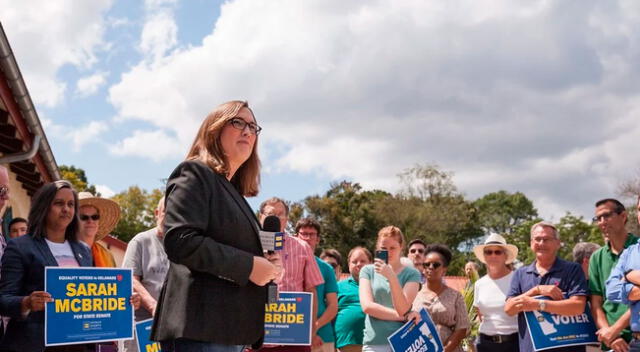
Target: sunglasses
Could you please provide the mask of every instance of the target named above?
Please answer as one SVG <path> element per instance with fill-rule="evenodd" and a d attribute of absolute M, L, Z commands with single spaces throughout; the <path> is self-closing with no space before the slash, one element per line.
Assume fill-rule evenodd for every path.
<path fill-rule="evenodd" d="M 437 269 L 443 265 L 442 263 L 438 262 L 426 262 L 422 264 L 424 268 L 428 268 L 432 267 L 433 269 Z"/>
<path fill-rule="evenodd" d="M 98 214 L 94 214 L 92 215 L 80 215 L 79 217 L 81 221 L 87 221 L 90 219 L 94 221 L 98 221 L 100 219 L 100 215 Z"/>
<path fill-rule="evenodd" d="M 415 249 L 410 249 L 409 251 L 411 254 L 416 253 L 416 252 L 420 254 L 424 254 L 424 249 L 414 248 Z"/>
<path fill-rule="evenodd" d="M 483 252 L 485 256 L 490 255 L 501 255 L 505 252 L 502 250 L 494 250 L 486 249 L 488 250 L 484 250 Z"/>

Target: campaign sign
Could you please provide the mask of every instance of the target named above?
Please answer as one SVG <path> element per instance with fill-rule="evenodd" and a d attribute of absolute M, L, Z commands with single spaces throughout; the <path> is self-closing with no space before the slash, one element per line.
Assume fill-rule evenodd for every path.
<path fill-rule="evenodd" d="M 412 321 L 408 322 L 387 338 L 394 352 L 439 352 L 444 351 L 442 343 L 437 331 L 436 327 L 427 311 L 424 308 L 420 310 L 421 321 L 417 325 Z"/>
<path fill-rule="evenodd" d="M 150 340 L 151 329 L 153 322 L 153 318 L 138 322 L 136 322 L 136 335 L 138 343 L 138 351 L 143 352 L 162 352 L 161 347 L 159 342 L 155 342 Z"/>
<path fill-rule="evenodd" d="M 590 310 L 589 304 L 585 304 L 585 311 L 581 314 L 573 316 L 566 316 L 554 314 L 542 311 L 533 311 L 525 312 L 526 321 L 535 351 L 541 351 L 554 348 L 578 345 L 598 344 L 595 325 Z M 545 296 L 537 296 L 536 299 L 549 299 Z"/>
<path fill-rule="evenodd" d="M 49 346 L 109 341 L 133 338 L 133 317 L 134 311 L 130 301 L 132 293 L 132 273 L 131 269 L 85 267 L 81 268 L 55 267 L 45 267 L 45 291 L 51 294 L 54 301 L 46 304 L 45 309 L 45 345 Z"/>
<path fill-rule="evenodd" d="M 265 305 L 265 344 L 288 345 L 311 345 L 312 320 L 312 297 L 311 293 L 303 292 L 280 292 L 277 302 Z"/>

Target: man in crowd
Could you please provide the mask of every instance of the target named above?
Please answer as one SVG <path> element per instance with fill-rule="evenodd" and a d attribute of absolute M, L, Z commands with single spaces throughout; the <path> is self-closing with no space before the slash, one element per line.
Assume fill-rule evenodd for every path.
<path fill-rule="evenodd" d="M 135 321 L 141 321 L 154 317 L 157 301 L 169 267 L 169 262 L 163 246 L 164 232 L 163 228 L 164 224 L 165 210 L 164 197 L 162 197 L 158 203 L 154 213 L 156 220 L 156 227 L 144 232 L 138 234 L 132 238 L 127 247 L 123 261 L 122 268 L 133 268 L 133 283 L 134 291 L 141 295 L 141 306 L 135 313 Z M 137 339 L 124 341 L 124 352 L 138 351 Z"/>
<path fill-rule="evenodd" d="M 561 244 L 557 229 L 553 224 L 546 222 L 538 222 L 532 226 L 530 246 L 536 257 L 534 262 L 517 270 L 512 279 L 505 307 L 505 312 L 510 315 L 518 315 L 519 338 L 520 352 L 530 352 L 534 350 L 524 313 L 528 311 L 544 311 L 560 315 L 570 316 L 580 314 L 584 312 L 588 290 L 587 284 L 581 268 L 577 263 L 566 261 L 556 256 Z M 546 351 L 563 352 L 584 352 L 586 348 L 579 346 L 573 346 L 550 349 Z M 549 297 L 551 300 L 542 300 L 533 298 L 540 295 Z M 564 291 L 566 298 L 562 295 Z"/>
<path fill-rule="evenodd" d="M 589 267 L 590 259 L 594 252 L 601 248 L 598 244 L 590 242 L 578 242 L 572 250 L 573 261 L 580 265 L 585 275 L 585 278 L 589 279 Z"/>
<path fill-rule="evenodd" d="M 314 348 L 313 352 L 334 352 L 335 348 L 335 337 L 331 323 L 337 314 L 338 309 L 337 292 L 338 290 L 335 272 L 331 266 L 318 257 L 314 257 L 325 282 L 317 286 L 318 302 L 317 320 L 316 323 L 317 335 L 321 338 L 323 343 L 321 347 Z M 296 232 L 295 236 L 306 242 L 311 248 L 314 253 L 320 242 L 320 225 L 315 219 L 309 218 L 303 218 L 298 221 L 295 227 Z"/>
<path fill-rule="evenodd" d="M 283 248 L 280 252 L 284 273 L 282 278 L 277 281 L 279 291 L 310 292 L 313 296 L 313 317 L 314 327 L 313 334 L 314 346 L 320 345 L 322 341 L 316 334 L 315 323 L 315 314 L 318 310 L 318 300 L 316 287 L 325 283 L 310 246 L 304 241 L 295 237 L 285 234 Z M 280 232 L 284 232 L 288 222 L 289 208 L 285 201 L 277 197 L 273 197 L 264 201 L 260 206 L 260 221 L 263 225 L 266 216 L 275 216 L 279 218 L 280 222 Z M 264 350 L 269 352 L 290 351 L 292 352 L 299 351 L 307 352 L 311 350 L 308 346 L 277 346 L 279 347 L 264 348 Z"/>
<path fill-rule="evenodd" d="M 621 254 L 630 246 L 638 242 L 638 237 L 626 231 L 625 225 L 628 219 L 627 213 L 623 204 L 616 199 L 606 198 L 595 203 L 595 215 L 593 220 L 598 226 L 604 237 L 608 239 L 604 247 L 594 252 L 589 262 L 589 286 L 591 294 L 590 303 L 597 330 L 598 339 L 603 343 L 602 348 L 607 350 L 612 349 L 616 351 L 626 351 L 631 340 L 631 332 L 629 328 L 630 313 L 626 305 L 610 301 L 607 297 L 606 282 L 619 259 Z"/>
<path fill-rule="evenodd" d="M 425 280 L 423 264 L 425 255 L 426 244 L 420 239 L 414 239 L 409 242 L 408 249 L 408 258 L 412 261 L 413 265 L 421 274 L 421 283 L 424 284 Z"/>
<path fill-rule="evenodd" d="M 621 303 L 630 307 L 630 312 L 629 316 L 632 339 L 627 347 L 629 352 L 640 352 L 640 244 L 636 243 L 624 250 L 606 282 L 606 289 L 607 299 L 615 303 Z M 640 225 L 640 197 L 636 201 L 637 215 L 637 219 Z"/>
<path fill-rule="evenodd" d="M 328 264 L 334 269 L 336 278 L 339 282 L 342 272 L 341 270 L 342 262 L 342 256 L 338 250 L 331 248 L 327 248 L 321 253 L 320 258 Z"/>
<path fill-rule="evenodd" d="M 26 234 L 27 232 L 28 224 L 26 219 L 19 217 L 17 217 L 12 219 L 9 223 L 9 237 L 12 238 L 16 238 Z"/>

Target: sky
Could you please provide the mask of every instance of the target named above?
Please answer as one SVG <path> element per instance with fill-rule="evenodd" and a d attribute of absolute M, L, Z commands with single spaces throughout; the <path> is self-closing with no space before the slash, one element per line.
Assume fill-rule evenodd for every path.
<path fill-rule="evenodd" d="M 184 157 L 203 118 L 220 103 L 234 99 L 248 100 L 263 130 L 258 143 L 263 167 L 261 193 L 249 202 L 254 206 L 274 195 L 294 201 L 327 191 L 333 181 L 347 180 L 360 183 L 365 189 L 381 189 L 393 192 L 401 187 L 397 174 L 417 164 L 437 164 L 443 170 L 453 172 L 456 186 L 470 201 L 497 190 L 526 193 L 544 218 L 556 221 L 568 211 L 591 218 L 595 200 L 615 195 L 621 183 L 639 176 L 640 154 L 635 151 L 640 132 L 640 2 L 581 0 L 559 1 L 506 0 L 397 1 L 289 0 L 256 1 L 152 0 L 138 1 L 94 0 L 0 0 L 0 18 L 58 163 L 83 168 L 90 182 L 106 197 L 135 185 L 148 189 L 157 188 Z"/>

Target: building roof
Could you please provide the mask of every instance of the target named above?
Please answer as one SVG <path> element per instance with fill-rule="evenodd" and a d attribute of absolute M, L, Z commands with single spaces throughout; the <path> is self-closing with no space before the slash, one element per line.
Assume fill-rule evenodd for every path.
<path fill-rule="evenodd" d="M 34 143 L 38 141 L 37 135 L 40 141 L 36 154 L 25 160 L 10 163 L 10 170 L 16 174 L 16 178 L 30 196 L 43 184 L 59 179 L 60 175 L 58 167 L 32 101 L 1 23 L 0 25 L 0 163 L 5 163 L 1 160 L 7 156 L 29 151 Z"/>

